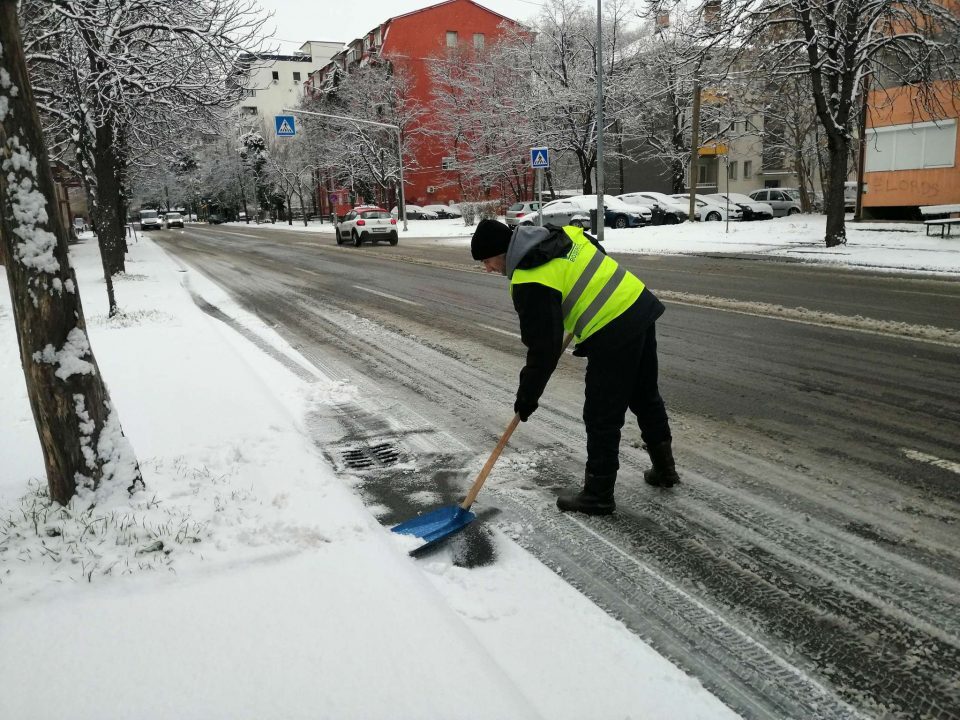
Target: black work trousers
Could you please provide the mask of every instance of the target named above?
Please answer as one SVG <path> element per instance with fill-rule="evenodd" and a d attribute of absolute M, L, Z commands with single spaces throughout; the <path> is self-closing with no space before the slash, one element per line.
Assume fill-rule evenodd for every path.
<path fill-rule="evenodd" d="M 655 323 L 651 323 L 645 332 L 640 332 L 611 346 L 597 347 L 588 352 L 583 416 L 587 434 L 587 471 L 598 476 L 616 473 L 619 468 L 619 446 L 627 409 L 633 412 L 637 419 L 643 441 L 649 446 L 672 439 L 666 409 L 658 388 L 658 365 Z"/>

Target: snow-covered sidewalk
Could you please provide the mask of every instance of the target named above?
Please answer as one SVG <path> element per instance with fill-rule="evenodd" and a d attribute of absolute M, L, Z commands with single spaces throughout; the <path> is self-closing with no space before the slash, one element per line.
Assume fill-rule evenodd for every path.
<path fill-rule="evenodd" d="M 52 509 L 45 501 L 42 457 L 24 387 L 5 276 L 0 272 L 0 671 L 0 718 L 335 718 L 592 718 L 734 718 L 733 712 L 497 531 L 497 560 L 491 567 L 456 568 L 443 552 L 421 561 L 408 558 L 398 537 L 383 529 L 312 444 L 302 421 L 307 413 L 359 398 L 355 387 L 320 373 L 254 316 L 245 313 L 215 284 L 177 263 L 146 238 L 131 247 L 126 274 L 115 281 L 123 315 L 109 320 L 96 245 L 91 238 L 70 249 L 87 315 L 91 343 L 124 427 L 140 460 L 147 488 L 129 501 L 123 491 L 107 496 L 92 510 L 83 502 Z M 192 292 L 218 308 L 259 339 L 269 354 L 196 306 Z"/>
<path fill-rule="evenodd" d="M 605 246 L 610 252 L 654 254 L 755 254 L 794 259 L 798 261 L 875 270 L 960 274 L 960 234 L 942 238 L 935 234 L 927 236 L 923 223 L 846 222 L 848 243 L 828 250 L 823 243 L 826 220 L 824 215 L 797 215 L 766 221 L 743 223 L 704 222 L 617 230 L 605 228 Z M 474 227 L 466 227 L 462 220 L 409 221 L 409 231 L 400 233 L 401 244 L 406 240 L 432 240 L 439 243 L 468 246 Z M 333 235 L 333 226 L 328 223 L 290 226 L 278 223 L 258 225 L 257 229 L 292 230 Z"/>

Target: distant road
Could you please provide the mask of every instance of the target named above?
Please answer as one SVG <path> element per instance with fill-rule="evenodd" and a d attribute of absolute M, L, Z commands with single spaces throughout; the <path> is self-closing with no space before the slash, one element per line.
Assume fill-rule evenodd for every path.
<path fill-rule="evenodd" d="M 490 528 L 501 529 L 748 718 L 960 718 L 960 282 L 952 279 L 863 272 L 755 258 L 628 255 L 617 257 L 666 302 L 667 312 L 657 325 L 663 393 L 671 413 L 682 484 L 670 492 L 645 487 L 640 473 L 648 464 L 634 422 L 624 429 L 617 515 L 602 520 L 563 516 L 552 505 L 557 490 L 578 485 L 584 460 L 582 359 L 564 357 L 535 416 L 518 430 L 477 504 L 484 521 L 450 546 L 458 563 L 472 566 L 496 559 Z M 330 235 L 190 224 L 185 231 L 164 231 L 151 236 L 177 257 L 207 274 L 268 323 L 328 376 L 356 385 L 359 394 L 335 407 L 321 406 L 306 420 L 316 441 L 386 525 L 460 497 L 512 414 L 512 401 L 523 353 L 505 279 L 479 273 L 466 248 L 401 238 L 399 246 L 337 247 Z"/>

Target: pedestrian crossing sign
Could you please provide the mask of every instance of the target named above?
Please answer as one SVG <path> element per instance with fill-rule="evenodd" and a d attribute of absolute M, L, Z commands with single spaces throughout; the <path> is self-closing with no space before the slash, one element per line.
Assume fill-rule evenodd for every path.
<path fill-rule="evenodd" d="M 295 119 L 293 115 L 276 115 L 275 120 L 276 135 L 279 137 L 292 137 L 296 135 L 295 123 Z"/>
<path fill-rule="evenodd" d="M 545 147 L 530 148 L 531 167 L 534 169 L 544 169 L 549 168 L 549 149 Z"/>

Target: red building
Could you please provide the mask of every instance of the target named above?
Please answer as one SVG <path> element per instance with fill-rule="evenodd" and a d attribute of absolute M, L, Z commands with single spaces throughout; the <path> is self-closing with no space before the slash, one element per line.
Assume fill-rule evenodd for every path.
<path fill-rule="evenodd" d="M 447 0 L 431 6 L 389 19 L 350 43 L 325 66 L 311 74 L 306 83 L 306 91 L 319 92 L 330 85 L 335 74 L 347 72 L 374 57 L 402 63 L 412 82 L 411 97 L 428 109 L 432 99 L 427 59 L 443 54 L 448 48 L 465 47 L 480 48 L 495 41 L 502 34 L 501 23 L 519 24 L 470 0 Z M 412 169 L 405 171 L 404 184 L 407 203 L 413 204 L 442 204 L 461 200 L 455 179 L 455 170 L 443 168 L 452 164 L 443 160 L 451 154 L 441 139 L 423 135 L 418 140 Z M 333 194 L 342 203 L 344 193 L 334 190 L 322 199 L 325 205 Z M 429 110 L 423 116 L 422 123 L 435 122 Z"/>

